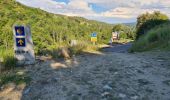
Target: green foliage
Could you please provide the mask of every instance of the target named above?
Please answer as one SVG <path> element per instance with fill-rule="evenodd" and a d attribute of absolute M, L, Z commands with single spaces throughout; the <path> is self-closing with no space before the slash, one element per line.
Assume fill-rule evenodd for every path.
<path fill-rule="evenodd" d="M 84 44 L 77 44 L 79 45 L 71 46 L 70 45 L 69 49 L 72 55 L 79 54 L 88 46 Z"/>
<path fill-rule="evenodd" d="M 135 39 L 135 27 L 122 24 L 116 24 L 118 25 L 114 25 L 112 29 L 113 32 L 119 32 L 120 34 L 120 38 L 127 39 Z"/>
<path fill-rule="evenodd" d="M 116 24 L 118 25 L 114 25 L 112 30 L 113 32 L 118 31 L 124 31 L 125 27 L 128 27 L 122 24 Z"/>
<path fill-rule="evenodd" d="M 0 47 L 8 49 L 12 49 L 13 45 L 13 37 L 12 26 L 15 25 L 30 25 L 34 43 L 35 45 L 36 54 L 41 54 L 45 51 L 49 51 L 53 49 L 52 47 L 56 47 L 60 44 L 68 44 L 70 40 L 75 39 L 83 41 L 90 41 L 90 35 L 93 31 L 98 33 L 98 37 L 99 43 L 105 43 L 109 41 L 110 36 L 109 36 L 111 33 L 112 25 L 95 21 L 89 20 L 79 17 L 70 17 L 61 15 L 53 14 L 43 11 L 39 9 L 27 7 L 22 5 L 18 3 L 14 0 L 0 0 Z"/>
<path fill-rule="evenodd" d="M 133 45 L 130 51 L 141 51 L 150 50 L 156 48 L 162 49 L 166 49 L 170 50 L 170 21 L 169 23 L 163 24 L 156 27 L 147 32 L 148 33 L 144 35 L 137 40 Z"/>
<path fill-rule="evenodd" d="M 87 42 L 79 41 L 77 45 L 73 46 L 70 46 L 69 49 L 71 52 L 71 54 L 79 54 L 83 52 L 92 51 L 97 51 L 98 49 L 98 45 L 94 45 L 90 42 Z"/>
<path fill-rule="evenodd" d="M 17 64 L 16 59 L 12 56 L 6 56 L 2 59 L 4 59 L 3 64 L 5 70 L 15 69 L 13 68 L 15 68 Z"/>
<path fill-rule="evenodd" d="M 156 11 L 155 12 L 150 14 L 151 13 L 147 13 L 140 15 L 137 19 L 137 27 L 136 25 L 137 30 L 136 39 L 137 39 L 142 35 L 146 33 L 151 29 L 158 25 L 160 25 L 167 22 L 169 19 L 167 15 L 160 13 L 162 12 Z"/>
<path fill-rule="evenodd" d="M 28 83 L 32 80 L 27 76 L 25 75 L 27 74 L 20 75 L 15 72 L 10 71 L 12 72 L 1 73 L 0 78 L 0 86 L 1 86 L 8 83 L 12 82 L 18 85 L 24 83 Z"/>
<path fill-rule="evenodd" d="M 15 68 L 17 63 L 15 58 L 14 57 L 13 51 L 11 50 L 0 49 L 0 56 L 1 54 L 0 58 L 3 60 L 2 64 L 2 68 L 0 68 L 0 69 L 4 70 L 8 70 L 13 69 Z"/>
<path fill-rule="evenodd" d="M 127 33 L 121 33 L 120 36 L 120 38 L 125 39 L 127 39 L 128 38 Z"/>

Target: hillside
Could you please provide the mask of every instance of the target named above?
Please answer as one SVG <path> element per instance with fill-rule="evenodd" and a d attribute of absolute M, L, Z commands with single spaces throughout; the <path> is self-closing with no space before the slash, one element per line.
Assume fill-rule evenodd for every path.
<path fill-rule="evenodd" d="M 136 24 L 136 22 L 131 22 L 133 23 L 122 23 L 125 25 L 132 27 L 136 27 L 137 22 Z"/>
<path fill-rule="evenodd" d="M 153 28 L 149 31 L 147 33 L 134 43 L 131 49 L 131 51 L 143 51 L 157 49 L 165 49 L 163 50 L 167 49 L 165 50 L 169 49 L 168 50 L 170 49 L 170 22 L 164 24 L 154 27 L 156 28 Z"/>
<path fill-rule="evenodd" d="M 88 42 L 90 41 L 90 33 L 94 32 L 98 32 L 99 43 L 108 42 L 111 31 L 112 25 L 95 21 L 89 20 L 79 17 L 71 17 L 60 15 L 53 14 L 43 11 L 39 9 L 27 7 L 18 3 L 14 0 L 0 0 L 0 48 L 3 49 L 1 48 L 11 49 L 12 46 L 13 48 L 13 39 L 12 26 L 15 25 L 30 25 L 33 36 L 33 39 L 35 46 L 36 53 L 40 53 L 43 50 L 50 50 L 57 47 L 56 46 L 60 43 L 61 44 L 67 44 L 71 39 L 75 39 L 82 40 Z"/>

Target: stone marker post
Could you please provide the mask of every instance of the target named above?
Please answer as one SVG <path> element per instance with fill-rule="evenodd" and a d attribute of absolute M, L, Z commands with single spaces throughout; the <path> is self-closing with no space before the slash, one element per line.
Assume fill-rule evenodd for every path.
<path fill-rule="evenodd" d="M 35 56 L 34 51 L 32 38 L 31 33 L 30 27 L 28 26 L 15 26 L 13 27 L 14 41 L 14 45 L 15 57 L 18 61 L 18 64 L 28 65 L 36 63 L 35 62 Z"/>

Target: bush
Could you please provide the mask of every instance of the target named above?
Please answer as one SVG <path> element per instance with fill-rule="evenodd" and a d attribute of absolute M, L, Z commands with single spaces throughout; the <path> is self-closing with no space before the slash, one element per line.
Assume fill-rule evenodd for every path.
<path fill-rule="evenodd" d="M 87 48 L 87 44 L 81 43 L 78 44 L 74 46 L 70 46 L 69 49 L 72 55 L 79 54 L 86 48 Z"/>
<path fill-rule="evenodd" d="M 164 49 L 168 49 L 169 51 L 170 47 L 170 23 L 165 23 L 167 24 L 163 24 L 156 27 L 152 29 L 146 34 L 141 37 L 135 42 L 130 50 L 131 52 L 136 51 L 141 51 L 150 50 L 155 48 Z"/>
<path fill-rule="evenodd" d="M 127 33 L 120 33 L 120 38 L 123 39 L 127 39 L 128 38 Z"/>
<path fill-rule="evenodd" d="M 162 12 L 156 11 L 153 13 L 147 13 L 140 15 L 137 19 L 137 24 L 136 28 L 137 26 L 136 39 L 139 39 L 139 37 L 147 33 L 148 33 L 149 30 L 157 26 L 168 22 L 169 20 L 168 16 L 164 14 L 160 13 Z M 156 38 L 155 36 L 153 39 Z"/>

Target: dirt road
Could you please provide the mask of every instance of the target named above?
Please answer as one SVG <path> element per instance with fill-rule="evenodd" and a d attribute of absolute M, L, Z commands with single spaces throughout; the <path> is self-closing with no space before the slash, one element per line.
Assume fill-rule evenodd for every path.
<path fill-rule="evenodd" d="M 157 51 L 153 52 L 137 53 L 130 54 L 126 52 L 121 53 L 110 51 L 112 52 L 104 52 L 101 54 L 93 54 L 87 53 L 82 55 L 76 56 L 71 60 L 63 61 L 50 60 L 46 60 L 43 62 L 39 62 L 34 66 L 27 66 L 26 69 L 32 79 L 30 85 L 27 85 L 21 94 L 21 99 L 24 100 L 170 100 L 170 52 L 161 52 Z"/>
<path fill-rule="evenodd" d="M 109 47 L 103 48 L 102 51 L 105 52 L 111 52 L 124 53 L 128 53 L 128 49 L 132 46 L 132 43 L 128 43 L 126 44 L 125 44 L 121 45 L 123 44 L 117 45 L 113 45 Z"/>

